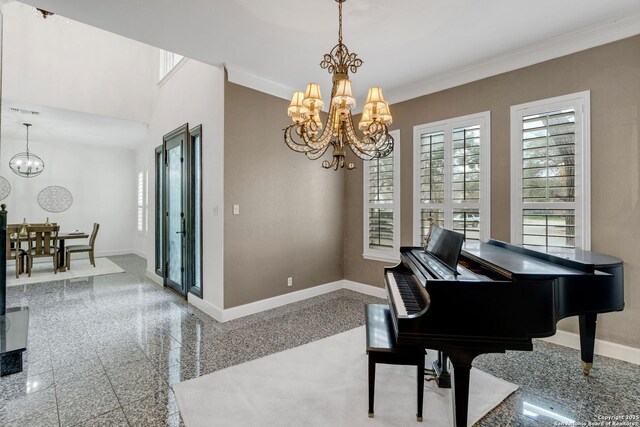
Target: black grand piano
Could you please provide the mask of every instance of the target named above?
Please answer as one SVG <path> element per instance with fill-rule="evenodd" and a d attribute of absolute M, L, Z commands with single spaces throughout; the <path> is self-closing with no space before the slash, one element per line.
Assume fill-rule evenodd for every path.
<path fill-rule="evenodd" d="M 568 316 L 579 315 L 581 350 L 583 371 L 586 376 L 592 367 L 597 314 L 623 310 L 623 262 L 618 258 L 589 251 L 566 250 L 555 253 L 542 252 L 498 241 L 464 243 L 462 234 L 433 226 L 428 248 L 401 247 L 401 264 L 385 269 L 385 282 L 396 341 L 400 344 L 417 345 L 439 351 L 438 361 L 434 362 L 434 369 L 440 386 L 452 385 L 454 426 L 467 426 L 469 375 L 473 359 L 483 353 L 502 353 L 508 350 L 532 350 L 532 338 L 555 335 L 557 321 Z M 453 366 L 453 384 L 446 369 L 448 356 Z"/>

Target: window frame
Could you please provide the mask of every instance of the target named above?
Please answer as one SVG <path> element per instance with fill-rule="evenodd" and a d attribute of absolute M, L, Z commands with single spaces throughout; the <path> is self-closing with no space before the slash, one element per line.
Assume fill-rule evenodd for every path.
<path fill-rule="evenodd" d="M 187 58 L 184 56 L 173 52 L 160 49 L 159 60 L 159 75 L 158 86 L 163 85 L 183 64 Z"/>
<path fill-rule="evenodd" d="M 486 241 L 490 239 L 491 215 L 491 187 L 490 183 L 491 169 L 491 111 L 486 111 L 472 114 L 414 126 L 413 147 L 413 246 L 422 246 L 421 225 L 421 212 L 422 208 L 442 209 L 444 216 L 444 228 L 453 229 L 453 211 L 457 209 L 478 208 L 480 216 L 479 226 L 480 236 L 480 241 Z M 480 197 L 478 202 L 453 202 L 453 167 L 452 163 L 453 153 L 453 129 L 480 125 Z M 444 178 L 444 198 L 442 203 L 421 203 L 421 138 L 423 134 L 437 132 L 444 131 Z"/>
<path fill-rule="evenodd" d="M 393 130 L 388 132 L 394 139 L 393 156 L 393 184 L 394 188 L 393 203 L 378 203 L 369 201 L 369 189 L 368 178 L 370 166 L 370 161 L 363 161 L 363 259 L 386 262 L 399 262 L 400 258 L 400 237 L 401 209 L 400 200 L 401 184 L 400 169 L 401 165 L 400 134 L 400 130 Z M 393 248 L 389 249 L 378 249 L 370 248 L 369 243 L 369 208 L 378 208 L 393 209 Z"/>
<path fill-rule="evenodd" d="M 136 187 L 136 230 L 138 234 L 144 235 L 145 225 L 145 219 L 144 217 L 145 213 L 144 196 L 145 198 L 144 189 L 144 171 L 140 170 L 137 174 Z"/>
<path fill-rule="evenodd" d="M 520 104 L 511 106 L 510 113 L 511 138 L 510 142 L 511 150 L 511 187 L 510 192 L 511 202 L 510 227 L 511 244 L 522 245 L 523 240 L 522 229 L 522 210 L 527 209 L 575 209 L 575 249 L 590 250 L 591 244 L 591 178 L 590 167 L 591 163 L 590 142 L 590 90 L 579 92 Z M 575 184 L 575 202 L 533 202 L 523 203 L 522 198 L 523 187 L 522 182 L 522 119 L 526 116 L 568 108 L 575 108 L 575 170 L 574 174 Z"/>

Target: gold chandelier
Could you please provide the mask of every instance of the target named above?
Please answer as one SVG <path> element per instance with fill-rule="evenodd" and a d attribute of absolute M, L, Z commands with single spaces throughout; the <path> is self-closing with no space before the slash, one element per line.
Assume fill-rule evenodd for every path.
<path fill-rule="evenodd" d="M 384 100 L 381 87 L 370 87 L 366 101 L 358 127 L 364 136 L 358 135 L 353 122 L 351 111 L 355 107 L 356 103 L 352 95 L 352 84 L 348 77 L 348 72 L 356 73 L 363 62 L 342 43 L 342 4 L 347 0 L 335 0 L 339 5 L 339 21 L 338 42 L 329 53 L 324 55 L 320 66 L 333 75 L 332 84 L 331 101 L 324 126 L 319 113 L 324 105 L 318 83 L 309 83 L 305 92 L 294 92 L 288 111 L 293 123 L 284 130 L 284 139 L 289 148 L 297 152 L 305 153 L 309 159 L 315 160 L 321 157 L 329 147 L 333 147 L 333 162 L 323 161 L 322 167 L 336 169 L 345 167 L 349 170 L 356 168 L 354 163 L 345 161 L 347 145 L 357 157 L 364 160 L 385 157 L 392 152 L 394 140 L 388 133 L 388 126 L 393 122 L 388 103 Z"/>

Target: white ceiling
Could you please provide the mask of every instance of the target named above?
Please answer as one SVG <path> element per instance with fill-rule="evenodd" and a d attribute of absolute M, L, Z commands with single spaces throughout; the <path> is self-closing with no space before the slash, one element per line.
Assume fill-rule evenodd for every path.
<path fill-rule="evenodd" d="M 344 5 L 344 43 L 364 60 L 364 65 L 352 79 L 357 98 L 361 104 L 368 86 L 381 84 L 388 99 L 394 102 L 455 85 L 640 33 L 640 0 L 483 0 L 348 0 Z M 30 4 L 85 23 L 214 65 L 227 64 L 234 74 L 245 74 L 231 79 L 238 81 L 268 81 L 272 93 L 285 97 L 294 88 L 302 90 L 308 81 L 318 81 L 327 97 L 331 78 L 318 65 L 323 56 L 337 41 L 337 3 L 333 0 L 58 0 L 25 0 Z"/>
<path fill-rule="evenodd" d="M 23 123 L 31 123 L 32 126 L 29 131 L 29 142 L 47 142 L 76 143 L 132 149 L 139 147 L 147 138 L 147 125 L 139 122 L 117 119 L 25 103 L 3 99 L 2 106 L 2 138 L 13 140 L 26 140 L 26 131 Z M 17 112 L 10 108 L 22 110 Z M 40 114 L 33 114 L 29 112 L 37 112 Z"/>

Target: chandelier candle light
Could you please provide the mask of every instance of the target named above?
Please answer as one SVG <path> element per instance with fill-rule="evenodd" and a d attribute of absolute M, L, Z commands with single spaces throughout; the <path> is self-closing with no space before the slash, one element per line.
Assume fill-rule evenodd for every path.
<path fill-rule="evenodd" d="M 315 160 L 323 156 L 329 147 L 333 146 L 333 162 L 323 161 L 322 166 L 327 169 L 346 168 L 350 170 L 355 168 L 354 162 L 345 162 L 347 145 L 358 158 L 369 160 L 388 156 L 392 152 L 394 140 L 388 133 L 388 126 L 393 122 L 388 103 L 384 100 L 381 87 L 370 87 L 366 101 L 358 127 L 364 136 L 358 135 L 353 122 L 351 110 L 357 105 L 352 94 L 352 83 L 348 78 L 348 72 L 356 73 L 363 62 L 342 43 L 342 4 L 347 0 L 335 0 L 339 5 L 339 23 L 338 42 L 329 53 L 324 55 L 320 66 L 333 75 L 332 83 L 331 102 L 325 124 L 321 122 L 320 113 L 324 105 L 318 83 L 309 83 L 305 92 L 294 92 L 287 114 L 294 122 L 284 130 L 284 139 L 289 148 L 297 152 L 305 153 L 309 159 Z"/>
<path fill-rule="evenodd" d="M 19 176 L 29 178 L 40 175 L 43 171 L 44 167 L 44 163 L 41 158 L 29 151 L 29 127 L 32 125 L 28 123 L 22 123 L 26 128 L 26 151 L 17 154 L 12 157 L 9 163 L 9 165 L 12 171 Z"/>

